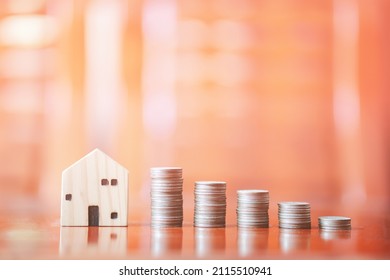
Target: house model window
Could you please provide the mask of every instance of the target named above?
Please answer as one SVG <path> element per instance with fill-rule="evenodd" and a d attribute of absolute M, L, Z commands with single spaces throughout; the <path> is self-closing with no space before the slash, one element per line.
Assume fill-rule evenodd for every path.
<path fill-rule="evenodd" d="M 62 193 L 61 216 L 61 226 L 127 226 L 128 196 L 128 172 L 125 168 L 101 151 L 96 149 L 63 171 L 62 176 Z"/>

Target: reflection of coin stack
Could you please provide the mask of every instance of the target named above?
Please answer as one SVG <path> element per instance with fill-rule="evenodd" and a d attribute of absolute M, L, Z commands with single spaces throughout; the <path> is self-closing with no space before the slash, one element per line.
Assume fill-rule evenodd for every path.
<path fill-rule="evenodd" d="M 287 229 L 311 229 L 311 223 L 310 204 L 306 202 L 279 202 L 278 205 L 278 209 L 279 227 Z"/>
<path fill-rule="evenodd" d="M 151 223 L 152 227 L 181 227 L 183 222 L 183 199 L 182 195 L 183 187 L 182 169 L 175 167 L 156 167 L 151 169 Z"/>
<path fill-rule="evenodd" d="M 248 228 L 242 227 L 238 229 L 238 233 L 237 242 L 239 254 L 244 257 L 259 254 L 264 254 L 268 247 L 268 241 L 269 229 L 261 228 Z"/>
<path fill-rule="evenodd" d="M 151 251 L 154 256 L 167 256 L 171 254 L 176 254 L 181 253 L 182 247 L 182 239 L 183 232 L 182 228 L 157 228 L 151 228 Z"/>
<path fill-rule="evenodd" d="M 321 239 L 326 240 L 333 240 L 346 239 L 350 239 L 351 237 L 351 231 L 349 230 L 326 230 L 320 229 L 320 235 Z"/>
<path fill-rule="evenodd" d="M 225 250 L 226 244 L 225 228 L 208 228 L 194 227 L 195 239 L 195 244 L 196 254 L 200 257 L 210 257 L 210 255 L 216 255 L 223 254 Z"/>
<path fill-rule="evenodd" d="M 269 219 L 268 215 L 269 203 L 269 192 L 266 190 L 238 190 L 237 193 L 238 197 L 237 202 L 237 223 L 238 227 L 254 227 L 265 228 L 269 226 Z"/>
<path fill-rule="evenodd" d="M 306 250 L 310 248 L 310 239 L 311 231 L 304 230 L 290 229 L 280 228 L 279 231 L 279 243 L 282 251 L 287 252 L 299 250 Z"/>
<path fill-rule="evenodd" d="M 226 182 L 208 181 L 199 181 L 195 183 L 195 197 L 194 220 L 194 227 L 225 227 L 226 209 Z"/>

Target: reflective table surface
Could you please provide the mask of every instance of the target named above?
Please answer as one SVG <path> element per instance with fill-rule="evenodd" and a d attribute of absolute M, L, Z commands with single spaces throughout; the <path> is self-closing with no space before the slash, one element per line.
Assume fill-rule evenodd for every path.
<path fill-rule="evenodd" d="M 150 228 L 147 205 L 138 205 L 130 214 L 128 227 L 60 227 L 58 213 L 52 213 L 38 202 L 26 199 L 7 200 L 3 197 L 0 209 L 0 259 L 168 259 L 311 259 L 390 259 L 390 211 L 386 206 L 366 205 L 353 209 L 345 207 L 338 209 L 332 205 L 317 207 L 312 207 L 312 228 L 305 230 L 291 230 L 278 228 L 277 209 L 274 204 L 269 211 L 270 227 L 257 229 L 249 228 L 237 228 L 234 209 L 229 210 L 226 219 L 228 225 L 224 228 L 196 228 L 192 226 L 192 213 L 190 208 L 186 209 L 183 228 Z M 319 216 L 340 213 L 348 213 L 352 220 L 352 230 L 342 231 L 327 231 L 319 230 L 317 220 Z"/>

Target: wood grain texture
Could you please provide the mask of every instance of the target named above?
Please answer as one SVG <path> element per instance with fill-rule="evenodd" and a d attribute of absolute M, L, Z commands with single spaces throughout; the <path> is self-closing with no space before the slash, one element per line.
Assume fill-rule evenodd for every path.
<path fill-rule="evenodd" d="M 61 226 L 90 226 L 91 221 L 95 221 L 93 225 L 97 222 L 99 226 L 127 226 L 128 206 L 128 173 L 127 169 L 123 167 L 100 150 L 96 149 L 63 171 L 62 178 L 61 209 Z M 91 212 L 87 209 L 95 209 Z M 108 180 L 108 184 L 104 183 Z"/>

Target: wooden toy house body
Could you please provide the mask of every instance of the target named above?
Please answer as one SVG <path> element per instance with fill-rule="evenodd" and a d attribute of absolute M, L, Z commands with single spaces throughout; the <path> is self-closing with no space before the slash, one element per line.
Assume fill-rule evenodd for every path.
<path fill-rule="evenodd" d="M 128 196 L 128 171 L 123 167 L 98 149 L 96 149 L 63 171 L 62 178 L 61 213 L 61 226 L 127 226 Z"/>

